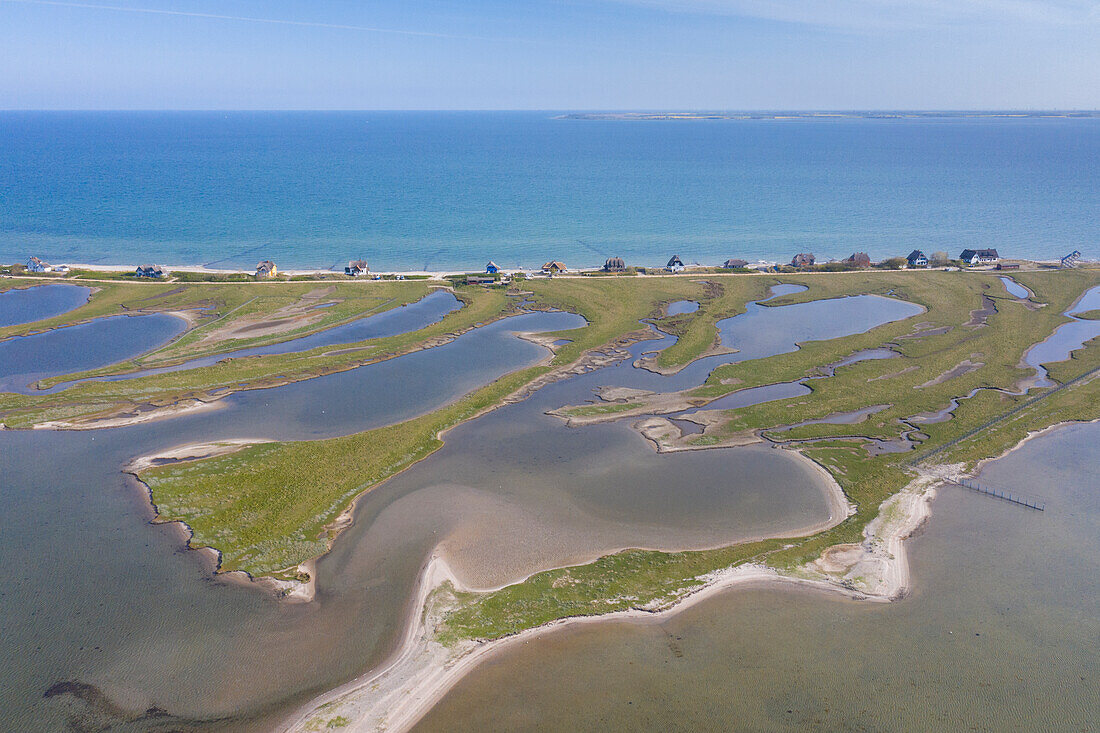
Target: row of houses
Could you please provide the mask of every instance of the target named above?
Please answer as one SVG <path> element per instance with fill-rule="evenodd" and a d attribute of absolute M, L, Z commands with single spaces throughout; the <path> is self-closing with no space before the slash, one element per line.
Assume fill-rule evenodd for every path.
<path fill-rule="evenodd" d="M 996 249 L 964 249 L 957 259 L 970 266 L 999 263 L 1000 257 Z M 913 250 L 906 258 L 907 263 L 910 268 L 923 268 L 929 266 L 929 259 L 922 250 Z"/>
<path fill-rule="evenodd" d="M 969 266 L 997 264 L 998 269 L 1016 269 L 1019 265 L 1000 263 L 1000 257 L 996 249 L 963 249 L 958 259 Z M 33 273 L 69 273 L 69 267 L 65 265 L 52 265 L 35 256 L 28 259 L 26 269 Z M 137 267 L 133 276 L 140 278 L 164 278 L 168 273 L 161 265 L 148 264 Z M 367 260 L 357 259 L 348 262 L 343 271 L 347 276 L 358 277 L 371 275 Z M 261 280 L 278 276 L 278 267 L 272 260 L 265 260 L 258 263 L 255 270 L 255 277 Z M 914 250 L 905 258 L 909 268 L 922 268 L 930 266 L 929 259 L 922 250 Z M 868 267 L 872 265 L 871 257 L 865 252 L 856 252 L 840 262 L 858 268 Z M 608 257 L 601 270 L 608 273 L 621 273 L 628 269 L 623 257 Z M 816 265 L 816 259 L 813 253 L 797 253 L 789 264 L 796 268 L 806 268 Z M 552 260 L 545 263 L 540 270 L 544 274 L 550 276 L 567 272 L 566 264 L 559 260 Z M 687 268 L 679 255 L 673 255 L 668 261 L 664 269 L 670 272 L 680 272 Z M 1075 267 L 1081 259 L 1081 253 L 1075 250 L 1061 259 L 1061 268 Z M 749 263 L 745 259 L 729 258 L 721 266 L 726 269 L 739 269 L 748 267 Z M 489 260 L 485 268 L 486 275 L 498 275 L 504 271 L 494 262 Z"/>

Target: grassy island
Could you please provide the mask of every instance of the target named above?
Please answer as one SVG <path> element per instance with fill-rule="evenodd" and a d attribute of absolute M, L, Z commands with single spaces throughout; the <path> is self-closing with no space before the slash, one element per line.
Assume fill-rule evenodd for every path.
<path fill-rule="evenodd" d="M 554 411 L 574 424 L 647 417 L 640 429 L 660 452 L 767 442 L 800 451 L 831 475 L 853 508 L 850 516 L 821 532 L 693 552 L 624 551 L 580 566 L 550 570 L 488 594 L 451 590 L 439 637 L 447 641 L 494 639 L 563 618 L 666 607 L 704 583 L 708 575 L 749 562 L 795 574 L 833 547 L 860 543 L 888 500 L 909 484 L 925 464 L 972 464 L 1005 451 L 1031 432 L 1063 421 L 1100 419 L 1100 345 L 1094 341 L 1049 368 L 1050 386 L 1033 387 L 1035 369 L 1022 363 L 1025 352 L 1071 319 L 1062 314 L 1089 288 L 1100 283 L 1100 270 L 1016 271 L 1012 276 L 1033 294 L 1025 300 L 1009 295 L 994 272 L 877 272 L 545 279 L 520 282 L 515 289 L 454 286 L 463 308 L 419 331 L 327 350 L 233 360 L 195 369 L 116 382 L 88 381 L 52 395 L 0 395 L 0 418 L 8 427 L 29 427 L 59 418 L 75 422 L 124 413 L 138 403 L 168 406 L 186 399 L 213 399 L 229 390 L 269 387 L 354 367 L 440 344 L 465 330 L 524 309 L 560 309 L 583 315 L 587 327 L 546 335 L 546 342 L 565 340 L 543 364 L 507 375 L 432 413 L 340 439 L 255 444 L 215 457 L 141 469 L 140 478 L 148 485 L 163 520 L 184 520 L 195 533 L 191 544 L 219 549 L 222 568 L 287 579 L 300 577 L 300 564 L 325 551 L 342 516 L 358 496 L 439 448 L 446 430 L 552 379 L 566 378 L 599 355 L 612 359 L 624 345 L 653 336 L 642 320 L 678 337 L 675 344 L 645 362 L 646 368 L 670 373 L 719 348 L 716 323 L 741 313 L 779 282 L 806 285 L 806 291 L 773 299 L 768 307 L 874 293 L 920 305 L 924 313 L 847 337 L 801 343 L 798 351 L 720 366 L 703 384 L 674 394 L 637 394 Z M 258 292 L 292 306 L 315 291 L 316 285 L 291 283 L 148 286 L 105 283 L 86 306 L 56 320 L 0 332 L 10 336 L 125 310 L 205 309 L 190 331 L 162 350 L 97 374 L 170 363 L 219 348 L 202 339 L 202 329 L 256 313 Z M 296 335 L 417 299 L 429 286 L 418 283 L 335 284 L 324 297 L 343 299 Z M 738 390 L 797 381 L 812 390 L 807 396 L 768 401 L 738 409 L 705 411 L 708 403 Z M 702 407 L 702 433 L 684 433 L 661 415 Z M 664 306 L 679 299 L 700 303 L 693 313 L 668 316 Z M 891 351 L 892 358 L 855 359 L 871 349 Z M 834 419 L 874 406 L 858 420 Z"/>

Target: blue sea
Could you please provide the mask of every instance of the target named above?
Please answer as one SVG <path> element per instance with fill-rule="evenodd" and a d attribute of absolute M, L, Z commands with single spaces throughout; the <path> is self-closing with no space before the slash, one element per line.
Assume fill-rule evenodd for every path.
<path fill-rule="evenodd" d="M 819 259 L 842 258 L 859 249 L 879 259 L 918 249 L 955 253 L 965 247 L 997 247 L 1004 256 L 1051 260 L 1077 248 L 1088 258 L 1100 258 L 1100 118 L 873 117 L 672 121 L 559 119 L 556 113 L 344 112 L 1 112 L 0 117 L 0 262 L 24 261 L 32 253 L 52 262 L 135 263 L 247 268 L 268 257 L 284 268 L 328 268 L 362 256 L 377 270 L 480 268 L 489 258 L 506 267 L 536 266 L 553 257 L 572 267 L 599 265 L 607 256 L 620 255 L 631 264 L 662 264 L 675 253 L 689 263 L 719 263 L 728 258 L 785 260 L 798 251 L 813 251 Z"/>

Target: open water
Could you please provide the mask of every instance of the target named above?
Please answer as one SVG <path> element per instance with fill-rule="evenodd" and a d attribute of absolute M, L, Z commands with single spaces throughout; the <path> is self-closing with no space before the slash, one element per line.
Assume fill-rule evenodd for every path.
<path fill-rule="evenodd" d="M 1077 248 L 1088 258 L 1100 258 L 1100 118 L 869 118 L 709 121 L 633 121 L 557 119 L 555 113 L 458 112 L 0 112 L 0 262 L 24 262 L 32 253 L 52 262 L 131 264 L 141 261 L 240 269 L 268 257 L 284 268 L 328 268 L 362 256 L 377 270 L 481 269 L 489 258 L 506 267 L 537 266 L 554 257 L 573 267 L 600 265 L 608 255 L 623 256 L 629 264 L 662 265 L 675 253 L 686 262 L 718 264 L 730 257 L 786 261 L 796 252 L 811 251 L 824 260 L 866 250 L 873 258 L 904 255 L 914 248 L 956 254 L 965 247 L 996 247 L 1006 256 L 1053 260 Z"/>

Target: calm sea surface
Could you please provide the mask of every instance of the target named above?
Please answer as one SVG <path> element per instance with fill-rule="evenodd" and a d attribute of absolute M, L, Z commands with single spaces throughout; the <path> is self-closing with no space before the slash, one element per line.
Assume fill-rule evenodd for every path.
<path fill-rule="evenodd" d="M 285 267 L 329 267 L 361 255 L 381 270 L 473 268 L 491 258 L 503 266 L 537 266 L 552 256 L 572 266 L 595 266 L 612 254 L 638 264 L 662 264 L 674 253 L 688 262 L 717 263 L 729 258 L 784 260 L 799 250 L 839 258 L 861 249 L 875 257 L 992 245 L 1006 255 L 1049 260 L 1077 248 L 1087 257 L 1100 257 L 1100 119 L 896 119 L 681 121 L 564 120 L 545 113 L 58 113 L 0 112 L 0 261 L 23 261 L 33 253 L 53 262 L 132 263 L 137 261 L 244 268 L 267 256 Z"/>

